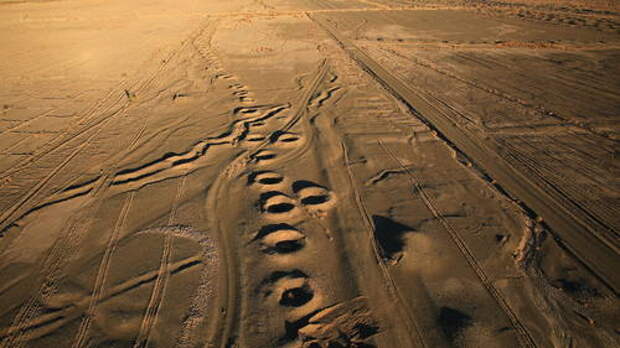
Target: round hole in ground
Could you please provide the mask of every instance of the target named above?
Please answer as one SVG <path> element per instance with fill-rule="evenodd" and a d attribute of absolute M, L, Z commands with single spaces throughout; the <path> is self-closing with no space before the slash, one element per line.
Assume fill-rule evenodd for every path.
<path fill-rule="evenodd" d="M 255 156 L 256 159 L 260 161 L 262 160 L 266 160 L 273 159 L 276 157 L 276 154 L 272 153 L 265 153 L 263 154 L 262 154 Z"/>
<path fill-rule="evenodd" d="M 274 185 L 280 183 L 284 180 L 282 177 L 265 177 L 267 178 L 262 178 L 257 181 L 260 183 L 266 185 Z"/>
<path fill-rule="evenodd" d="M 305 197 L 301 199 L 301 203 L 305 205 L 316 205 L 325 203 L 330 200 L 328 195 L 313 195 L 311 196 Z"/>
<path fill-rule="evenodd" d="M 286 240 L 288 241 L 283 241 L 276 243 L 274 247 L 272 249 L 276 252 L 282 254 L 290 253 L 295 252 L 301 249 L 304 245 L 302 241 L 300 240 Z"/>
<path fill-rule="evenodd" d="M 279 140 L 282 142 L 289 143 L 294 142 L 300 139 L 296 136 L 290 136 L 288 137 L 284 137 Z"/>
<path fill-rule="evenodd" d="M 307 285 L 303 285 L 305 286 L 289 289 L 284 291 L 279 302 L 281 305 L 289 307 L 298 307 L 303 305 L 310 301 L 313 297 L 313 292 Z"/>
<path fill-rule="evenodd" d="M 267 206 L 267 212 L 272 213 L 285 213 L 291 210 L 295 207 L 294 204 L 288 203 L 278 203 Z"/>
<path fill-rule="evenodd" d="M 255 135 L 251 136 L 248 136 L 246 139 L 247 141 L 252 142 L 256 142 L 261 141 L 265 139 L 265 136 L 259 135 Z"/>
<path fill-rule="evenodd" d="M 284 177 L 277 173 L 269 171 L 262 171 L 258 172 L 254 172 L 248 176 L 248 184 L 258 183 L 264 185 L 273 185 L 278 184 L 284 181 Z"/>

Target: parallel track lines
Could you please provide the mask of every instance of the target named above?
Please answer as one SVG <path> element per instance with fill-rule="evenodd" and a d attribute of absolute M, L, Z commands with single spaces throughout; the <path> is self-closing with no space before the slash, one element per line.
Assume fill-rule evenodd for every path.
<path fill-rule="evenodd" d="M 85 345 L 88 331 L 91 325 L 92 318 L 95 314 L 97 303 L 101 302 L 101 296 L 111 256 L 116 245 L 118 234 L 123 226 L 135 192 L 131 192 L 122 210 L 114 230 L 108 242 L 106 251 L 96 279 L 96 284 L 84 318 L 81 323 L 73 343 L 72 347 L 80 347 Z M 0 347 L 20 347 L 28 340 L 23 337 L 26 330 L 30 328 L 29 324 L 37 314 L 38 310 L 37 306 L 38 296 L 32 296 L 15 318 L 10 332 L 4 340 L 0 342 Z M 67 257 L 62 255 L 64 249 L 62 245 L 74 236 L 79 226 L 75 223 L 67 233 L 60 238 L 43 262 L 43 274 L 45 278 L 44 283 L 37 293 L 41 294 L 45 292 L 45 288 L 52 287 L 55 282 L 57 264 L 65 262 Z M 61 170 L 78 154 L 82 147 L 87 145 L 88 141 L 81 145 L 57 167 L 43 181 L 39 183 L 25 199 L 30 199 L 35 195 Z M 92 190 L 91 195 L 97 197 L 108 188 L 111 182 L 109 175 L 102 175 Z M 132 138 L 130 148 L 132 148 L 143 133 L 146 125 L 146 120 L 139 132 Z"/>
<path fill-rule="evenodd" d="M 13 175 L 26 168 L 33 163 L 43 157 L 64 145 L 70 141 L 84 134 L 95 127 L 105 125 L 109 120 L 123 111 L 127 105 L 119 105 L 116 110 L 108 112 L 113 106 L 118 104 L 125 98 L 119 93 L 113 93 L 118 90 L 113 89 L 101 101 L 97 103 L 80 119 L 81 123 L 72 128 L 79 128 L 71 133 L 71 128 L 57 137 L 58 141 L 53 141 L 46 147 L 37 153 L 33 154 L 28 160 L 17 166 L 0 173 L 0 179 L 4 179 Z M 89 123 L 90 119 L 95 117 L 94 115 L 97 110 L 101 110 L 97 114 L 103 116 Z M 112 99 L 116 95 L 116 99 L 108 101 L 108 99 Z"/>
<path fill-rule="evenodd" d="M 411 338 L 412 341 L 417 341 L 419 347 L 427 347 L 422 337 L 422 333 L 411 312 L 408 310 L 403 297 L 389 271 L 382 260 L 378 247 L 374 240 L 374 232 L 375 228 L 374 224 L 359 192 L 355 183 L 355 177 L 350 167 L 350 161 L 347 148 L 345 144 L 341 141 L 341 150 L 343 154 L 344 163 L 348 176 L 358 210 L 363 219 L 369 239 L 372 245 L 374 257 L 380 269 L 384 279 L 388 282 L 390 290 L 394 293 L 399 303 L 396 307 L 399 311 L 399 315 L 404 318 L 409 331 L 415 332 L 415 339 Z"/>
<path fill-rule="evenodd" d="M 108 239 L 107 245 L 101 262 L 100 263 L 88 308 L 83 319 L 80 324 L 77 334 L 71 348 L 78 348 L 83 347 L 86 343 L 87 335 L 93 320 L 96 314 L 97 305 L 101 300 L 102 295 L 105 291 L 105 283 L 109 270 L 112 256 L 117 246 L 121 232 L 124 227 L 136 193 L 132 191 L 126 198 L 114 228 Z"/>
<path fill-rule="evenodd" d="M 209 339 L 214 347 L 226 347 L 229 338 L 233 336 L 236 330 L 235 320 L 239 310 L 239 304 L 235 303 L 238 296 L 239 278 L 239 267 L 233 242 L 230 238 L 234 237 L 224 231 L 221 222 L 218 218 L 218 203 L 227 186 L 226 178 L 228 169 L 245 163 L 246 159 L 242 154 L 236 158 L 220 172 L 211 186 L 208 191 L 206 204 L 207 216 L 210 228 L 218 234 L 218 238 L 222 247 L 222 252 L 224 256 L 223 262 L 225 267 L 226 280 L 221 284 L 221 290 L 224 297 L 220 303 L 222 318 L 213 321 L 213 328 L 211 337 Z M 219 345 L 213 342 L 219 342 Z"/>
<path fill-rule="evenodd" d="M 414 115 L 415 114 L 432 128 L 437 130 L 441 135 L 477 163 L 505 188 L 509 193 L 518 198 L 529 208 L 545 219 L 554 234 L 558 236 L 564 246 L 579 259 L 605 284 L 616 294 L 620 291 L 620 273 L 616 272 L 614 265 L 618 265 L 619 248 L 605 234 L 609 227 L 592 220 L 585 211 L 562 195 L 555 186 L 545 185 L 544 178 L 536 177 L 532 178 L 532 173 L 525 173 L 515 168 L 491 147 L 487 140 L 481 139 L 468 131 L 460 128 L 441 110 L 409 87 L 396 76 L 386 70 L 365 53 L 343 37 L 326 23 L 308 14 L 309 18 L 322 27 L 355 62 L 389 92 L 408 107 Z"/>
<path fill-rule="evenodd" d="M 71 306 L 67 306 L 59 310 L 48 313 L 42 313 L 38 316 L 32 318 L 19 327 L 11 327 L 0 331 L 0 337 L 6 337 L 14 335 L 19 331 L 29 330 L 29 339 L 32 339 L 44 336 L 80 317 L 88 307 L 92 296 L 88 295 L 75 300 Z M 100 302 L 103 302 L 116 296 L 143 286 L 155 280 L 159 270 L 153 270 L 124 281 L 105 290 L 105 293 L 101 297 Z M 202 258 L 198 256 L 192 256 L 171 264 L 168 270 L 171 274 L 177 272 L 202 264 Z M 12 348 L 16 346 L 9 346 Z"/>
<path fill-rule="evenodd" d="M 228 184 L 227 179 L 231 171 L 240 166 L 245 166 L 252 155 L 257 153 L 269 144 L 270 141 L 269 137 L 251 151 L 241 154 L 222 170 L 210 188 L 207 199 L 207 207 L 210 227 L 218 233 L 222 246 L 224 256 L 226 271 L 228 275 L 226 282 L 222 285 L 225 298 L 221 304 L 223 308 L 223 318 L 214 324 L 214 335 L 209 339 L 213 342 L 219 342 L 219 347 L 225 347 L 236 334 L 238 329 L 236 322 L 240 306 L 236 301 L 238 296 L 239 268 L 237 257 L 231 234 L 225 232 L 220 221 L 216 218 L 219 205 L 218 202 L 222 201 L 221 196 Z M 279 131 L 289 131 L 307 112 L 310 101 L 327 74 L 329 67 L 324 59 L 314 74 L 309 85 L 303 91 L 291 113 L 292 117 Z"/>
<path fill-rule="evenodd" d="M 139 332 L 132 347 L 137 348 L 147 347 L 149 344 L 153 328 L 155 325 L 160 312 L 167 285 L 171 274 L 168 270 L 171 258 L 173 235 L 167 232 L 164 237 L 164 242 L 160 265 L 147 308 L 142 321 Z M 173 202 L 168 222 L 168 225 L 172 225 L 175 219 L 177 210 L 181 199 L 187 176 L 184 176 L 178 186 L 176 195 Z"/>
<path fill-rule="evenodd" d="M 211 17 L 215 18 L 222 17 L 266 17 L 289 16 L 294 16 L 308 14 L 319 14 L 342 13 L 373 12 L 388 12 L 411 11 L 425 11 L 448 10 L 466 10 L 466 7 L 458 6 L 427 6 L 421 7 L 410 6 L 388 7 L 377 7 L 371 8 L 367 7 L 363 8 L 338 8 L 328 5 L 323 2 L 321 5 L 324 9 L 315 9 L 284 11 L 280 10 L 266 11 L 242 12 L 241 11 L 233 12 L 225 12 L 204 14 L 205 17 Z"/>
<path fill-rule="evenodd" d="M 93 105 L 73 128 L 68 130 L 57 138 L 58 142 L 53 142 L 47 147 L 30 157 L 28 161 L 0 173 L 0 180 L 14 175 L 45 156 L 55 151 L 64 145 L 91 130 L 95 129 L 94 133 L 88 137 L 77 146 L 66 159 L 54 167 L 48 175 L 31 189 L 15 204 L 0 216 L 0 231 L 6 228 L 13 220 L 21 215 L 17 212 L 25 212 L 38 204 L 36 202 L 27 207 L 23 208 L 44 186 L 74 158 L 87 147 L 109 122 L 126 110 L 130 106 L 124 95 L 116 88 L 109 91 L 107 95 L 98 102 Z M 187 38 L 183 42 L 178 48 L 171 52 L 159 67 L 145 78 L 134 83 L 132 87 L 128 87 L 127 81 L 121 81 L 120 89 L 129 89 L 138 91 L 147 89 L 162 72 L 172 59 L 192 43 L 194 38 L 205 29 L 201 26 Z M 133 141 L 138 140 L 143 130 Z"/>
<path fill-rule="evenodd" d="M 69 224 L 67 232 L 62 234 L 52 246 L 39 264 L 41 269 L 38 274 L 42 283 L 29 298 L 27 302 L 21 306 L 20 310 L 14 318 L 11 325 L 7 331 L 4 338 L 0 343 L 0 348 L 16 348 L 23 347 L 28 340 L 32 326 L 30 323 L 36 320 L 35 318 L 41 314 L 41 306 L 39 303 L 48 296 L 56 291 L 58 276 L 68 261 L 67 252 L 68 247 L 77 246 L 76 239 L 79 239 L 79 234 L 82 230 L 87 229 L 88 223 L 81 224 L 79 215 Z M 95 205 L 88 208 L 92 210 L 96 210 L 97 206 Z"/>
<path fill-rule="evenodd" d="M 387 155 L 395 161 L 397 165 L 401 167 L 403 171 L 407 173 L 425 205 L 433 215 L 441 224 L 445 231 L 447 231 L 454 243 L 458 248 L 478 277 L 483 286 L 494 299 L 506 314 L 519 334 L 518 338 L 522 346 L 531 347 L 537 346 L 525 327 L 520 321 L 515 313 L 501 294 L 493 285 L 477 260 L 458 233 L 436 207 L 432 199 L 426 192 L 416 174 L 409 169 L 402 161 L 398 159 L 392 151 L 379 138 L 378 143 Z"/>
<path fill-rule="evenodd" d="M 12 222 L 11 218 L 19 214 L 19 212 L 24 205 L 40 192 L 44 186 L 70 162 L 82 149 L 88 142 L 88 141 L 79 146 L 66 158 L 48 174 L 45 178 L 40 181 L 24 196 L 14 205 L 0 216 L 0 231 L 4 230 Z"/>

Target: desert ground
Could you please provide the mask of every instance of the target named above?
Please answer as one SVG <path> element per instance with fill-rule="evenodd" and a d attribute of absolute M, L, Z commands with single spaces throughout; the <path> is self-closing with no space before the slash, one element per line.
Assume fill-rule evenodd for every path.
<path fill-rule="evenodd" d="M 618 0 L 175 0 L 92 0 L 0 1 L 0 348 L 56 347 L 300 348 L 501 347 L 620 347 L 620 7 Z"/>

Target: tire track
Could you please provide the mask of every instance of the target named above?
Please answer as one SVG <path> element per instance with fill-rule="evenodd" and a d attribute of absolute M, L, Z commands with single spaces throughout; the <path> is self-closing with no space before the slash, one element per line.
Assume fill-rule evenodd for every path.
<path fill-rule="evenodd" d="M 162 62 L 154 72 L 130 86 L 127 81 L 123 80 L 120 86 L 124 93 L 115 88 L 111 89 L 103 99 L 91 107 L 81 119 L 78 124 L 70 128 L 64 133 L 58 136 L 60 140 L 56 143 L 52 141 L 49 146 L 37 153 L 32 155 L 30 159 L 15 167 L 10 168 L 0 174 L 0 180 L 5 180 L 25 169 L 38 160 L 60 148 L 64 145 L 92 130 L 93 134 L 88 137 L 77 146 L 66 159 L 52 169 L 51 173 L 42 180 L 14 205 L 0 216 L 0 231 L 5 230 L 10 224 L 11 220 L 33 208 L 37 203 L 31 204 L 27 207 L 22 209 L 50 180 L 56 174 L 69 163 L 69 158 L 74 158 L 86 148 L 99 133 L 114 119 L 125 112 L 132 105 L 126 96 L 127 91 L 134 93 L 148 89 L 156 79 L 164 70 L 174 57 L 178 55 L 193 43 L 193 40 L 205 30 L 207 26 L 201 26 L 183 41 L 181 45 L 170 53 Z M 115 109 L 110 111 L 115 105 L 119 106 Z"/>
<path fill-rule="evenodd" d="M 65 101 L 61 104 L 51 108 L 34 117 L 21 122 L 18 124 L 9 128 L 2 129 L 3 134 L 16 132 L 20 128 L 24 127 L 35 121 L 45 117 L 54 116 L 56 110 L 55 108 L 67 106 L 71 102 L 70 98 L 69 100 Z M 73 98 L 77 98 L 77 97 L 81 96 L 81 92 L 80 94 L 74 95 Z M 8 148 L 5 152 L 9 152 Z"/>
<path fill-rule="evenodd" d="M 92 197 L 97 197 L 101 191 L 105 191 L 111 185 L 110 177 L 117 167 L 108 168 L 98 177 L 85 181 L 79 182 L 77 178 L 73 178 L 64 182 L 61 186 L 63 189 L 52 195 L 44 199 L 35 200 L 34 197 L 44 189 L 45 185 L 75 158 L 79 153 L 82 147 L 86 146 L 93 139 L 90 139 L 81 145 L 43 180 L 38 183 L 34 188 L 15 205 L 0 216 L 0 235 L 16 221 L 22 219 L 32 212 L 48 206 L 82 196 L 92 192 Z M 139 140 L 143 135 L 146 129 L 148 122 L 148 118 L 145 118 L 141 128 L 132 138 L 127 148 L 128 150 L 113 157 L 111 162 L 116 163 L 128 154 L 135 150 Z M 95 133 L 90 137 L 93 138 L 99 133 Z"/>
<path fill-rule="evenodd" d="M 245 17 L 266 17 L 289 16 L 298 16 L 308 14 L 330 14 L 339 13 L 392 12 L 423 11 L 452 10 L 466 10 L 469 8 L 462 6 L 436 5 L 429 6 L 421 5 L 412 5 L 388 7 L 363 7 L 339 8 L 325 1 L 313 1 L 323 8 L 319 9 L 293 10 L 257 11 L 250 12 L 244 11 L 235 11 L 203 14 L 206 16 L 212 18 Z"/>
<path fill-rule="evenodd" d="M 86 345 L 87 335 L 93 320 L 96 314 L 97 305 L 101 300 L 102 295 L 105 291 L 105 284 L 114 252 L 118 244 L 120 235 L 125 223 L 135 196 L 135 192 L 130 192 L 126 198 L 114 228 L 108 239 L 102 260 L 99 266 L 95 282 L 89 304 L 84 317 L 80 324 L 78 331 L 72 345 L 72 348 L 80 348 Z"/>
<path fill-rule="evenodd" d="M 117 185 L 129 183 L 149 177 L 167 170 L 173 170 L 176 166 L 194 161 L 203 155 L 209 147 L 226 143 L 235 144 L 244 138 L 250 123 L 262 120 L 263 116 L 240 120 L 234 124 L 231 130 L 219 137 L 210 138 L 195 145 L 190 151 L 170 157 L 165 157 L 160 160 L 138 168 L 120 171 L 115 175 L 112 185 Z M 63 193 L 46 201 L 31 202 L 37 193 L 41 192 L 45 185 L 73 159 L 99 134 L 100 129 L 82 144 L 66 159 L 49 174 L 45 179 L 40 182 L 25 196 L 15 205 L 0 216 L 0 231 L 6 230 L 14 221 L 28 214 L 31 210 L 86 194 L 93 188 L 87 185 L 78 187 L 71 192 Z M 294 113 L 294 117 L 281 131 L 285 131 L 295 125 L 304 110 L 299 107 Z M 130 149 L 135 145 L 145 130 L 146 120 L 141 129 L 131 142 Z M 302 96 L 302 105 L 306 105 L 308 100 L 313 96 L 310 92 Z M 286 105 L 275 106 L 271 111 L 276 112 L 286 109 Z M 266 141 L 257 147 L 257 152 L 270 143 Z M 321 73 L 325 75 L 326 67 L 323 61 Z M 314 83 L 321 80 L 322 76 L 312 82 Z M 255 108 L 247 107 L 249 111 Z M 273 115 L 268 114 L 265 119 Z"/>
<path fill-rule="evenodd" d="M 16 335 L 19 331 L 29 330 L 29 339 L 39 338 L 49 334 L 78 318 L 86 311 L 91 301 L 92 296 L 86 296 L 72 301 L 58 310 L 48 313 L 41 313 L 41 315 L 32 318 L 20 327 L 13 326 L 6 329 L 0 330 L 0 337 L 8 337 Z M 154 270 L 124 281 L 105 290 L 99 301 L 103 302 L 114 297 L 144 286 L 155 280 L 158 274 L 158 270 Z M 194 256 L 176 262 L 171 264 L 168 271 L 172 274 L 186 270 L 196 266 L 202 264 L 202 260 L 200 256 Z M 12 348 L 14 346 L 7 346 Z"/>
<path fill-rule="evenodd" d="M 578 122 L 567 117 L 563 116 L 552 110 L 548 110 L 542 105 L 532 105 L 526 101 L 520 98 L 493 88 L 480 82 L 471 81 L 461 77 L 430 62 L 417 57 L 407 57 L 401 53 L 393 49 L 387 48 L 382 48 L 384 51 L 397 56 L 424 68 L 432 70 L 451 79 L 467 85 L 472 88 L 478 89 L 486 93 L 490 94 L 514 104 L 532 111 L 543 117 L 551 118 L 558 121 L 563 125 L 569 125 L 595 136 L 600 137 L 607 141 L 615 141 L 607 135 L 587 125 L 582 122 Z M 452 108 L 453 112 L 461 114 L 449 105 L 444 103 L 444 107 Z M 442 102 L 437 98 L 437 102 Z"/>
<path fill-rule="evenodd" d="M 242 166 L 247 162 L 243 153 L 233 160 L 217 177 L 208 192 L 206 206 L 208 222 L 211 230 L 215 231 L 221 244 L 226 277 L 225 281 L 221 285 L 222 298 L 218 305 L 221 309 L 221 317 L 213 321 L 211 335 L 208 340 L 213 346 L 224 348 L 229 340 L 236 330 L 236 320 L 239 310 L 239 304 L 235 301 L 238 296 L 240 281 L 238 277 L 239 266 L 237 261 L 235 245 L 231 239 L 233 236 L 226 232 L 221 225 L 221 221 L 217 218 L 219 207 L 218 203 L 227 192 L 228 185 L 227 184 L 228 172 L 238 166 Z"/>
<path fill-rule="evenodd" d="M 317 271 L 315 264 L 306 264 L 302 253 L 307 243 L 317 243 L 313 248 L 320 248 L 319 254 L 331 259 L 329 252 L 334 239 L 330 231 L 330 226 L 325 221 L 338 204 L 337 196 L 328 187 L 306 179 L 296 180 L 278 172 L 272 167 L 282 163 L 295 162 L 309 153 L 318 162 L 318 155 L 312 148 L 316 135 L 307 116 L 309 111 L 315 111 L 341 87 L 332 87 L 321 91 L 317 90 L 325 81 L 329 68 L 325 65 L 327 69 L 309 95 L 301 98 L 302 103 L 297 105 L 302 108 L 295 115 L 300 117 L 295 122 L 302 121 L 302 131 L 296 133 L 280 130 L 273 132 L 269 139 L 275 150 L 283 150 L 284 154 L 265 161 L 252 162 L 252 167 L 247 174 L 247 185 L 257 191 L 257 206 L 260 212 L 260 226 L 246 246 L 252 246 L 252 252 L 246 256 L 246 262 L 252 262 L 254 272 L 266 272 L 256 287 L 259 297 L 252 295 L 243 299 L 248 303 L 242 306 L 245 314 L 266 311 L 283 312 L 285 333 L 279 337 L 262 337 L 283 346 L 298 344 L 304 347 L 325 346 L 363 346 L 379 329 L 365 300 L 359 297 L 349 301 L 339 301 L 340 295 L 322 291 L 330 285 L 321 285 L 326 279 L 314 276 Z M 244 329 L 227 341 L 228 346 L 248 344 Z M 259 152 L 259 157 L 274 154 L 281 152 Z M 325 236 L 318 238 L 320 231 L 325 232 Z M 277 328 L 283 324 L 274 322 Z"/>
<path fill-rule="evenodd" d="M 14 318 L 4 338 L 0 342 L 0 348 L 16 348 L 23 347 L 30 337 L 30 331 L 33 327 L 29 323 L 42 313 L 43 307 L 42 303 L 48 297 L 53 295 L 57 288 L 57 281 L 63 269 L 66 265 L 69 259 L 67 255 L 71 248 L 76 248 L 80 244 L 81 232 L 89 228 L 90 223 L 82 223 L 80 219 L 82 215 L 78 215 L 73 217 L 67 228 L 50 248 L 48 253 L 44 256 L 39 264 L 40 271 L 33 276 L 40 278 L 41 284 L 21 307 L 17 314 Z M 98 209 L 100 204 L 94 204 L 85 209 L 85 216 Z"/>
<path fill-rule="evenodd" d="M 420 195 L 425 205 L 449 235 L 478 277 L 480 281 L 486 290 L 507 315 L 519 334 L 518 337 L 521 345 L 525 347 L 535 347 L 536 345 L 533 339 L 525 327 L 521 322 L 506 300 L 488 278 L 483 269 L 460 236 L 448 221 L 438 210 L 435 206 L 432 199 L 427 193 L 416 174 L 397 158 L 393 152 L 379 139 L 377 142 L 384 151 L 409 177 L 416 190 Z"/>
<path fill-rule="evenodd" d="M 484 141 L 465 130 L 456 127 L 444 111 L 410 88 L 396 76 L 387 71 L 361 50 L 343 37 L 328 24 L 312 15 L 308 14 L 309 18 L 323 28 L 345 52 L 357 64 L 390 93 L 405 104 L 413 114 L 418 116 L 432 129 L 437 130 L 440 136 L 474 160 L 509 192 L 522 201 L 528 210 L 534 211 L 545 220 L 561 243 L 617 295 L 620 288 L 620 274 L 610 267 L 604 265 L 616 265 L 619 251 L 617 246 L 605 236 L 604 232 L 609 230 L 608 226 L 602 225 L 588 216 L 587 212 L 562 195 L 556 188 L 546 185 L 542 177 L 533 182 L 530 173 L 524 173 L 514 168 Z"/>
<path fill-rule="evenodd" d="M 0 181 L 10 177 L 23 170 L 33 163 L 76 138 L 82 135 L 96 127 L 103 126 L 112 118 L 121 113 L 127 105 L 121 105 L 115 110 L 107 114 L 108 110 L 122 101 L 124 96 L 115 89 L 112 89 L 102 100 L 91 107 L 91 110 L 87 111 L 85 116 L 79 120 L 86 124 L 79 127 L 80 124 L 70 128 L 65 132 L 61 134 L 55 139 L 59 139 L 57 142 L 51 141 L 48 146 L 37 153 L 31 155 L 29 159 L 18 166 L 10 168 L 0 174 Z M 100 118 L 95 120 L 88 125 L 88 121 L 99 109 L 103 109 L 98 114 L 105 114 Z"/>
<path fill-rule="evenodd" d="M 149 303 L 143 318 L 138 335 L 133 346 L 135 348 L 142 348 L 148 346 L 151 336 L 153 328 L 159 316 L 162 303 L 170 276 L 168 270 L 172 253 L 172 247 L 173 235 L 170 233 L 165 233 L 164 245 L 158 272 L 149 301 Z M 182 196 L 184 187 L 188 176 L 184 176 L 178 187 L 176 196 L 174 199 L 168 222 L 169 226 L 173 225 L 176 216 L 176 212 Z"/>
<path fill-rule="evenodd" d="M 217 233 L 223 249 L 225 268 L 227 278 L 221 289 L 223 296 L 220 305 L 222 309 L 222 318 L 212 323 L 212 333 L 209 341 L 215 345 L 223 348 L 233 343 L 239 333 L 238 322 L 241 305 L 237 300 L 240 289 L 239 257 L 235 239 L 236 235 L 231 231 L 227 231 L 222 222 L 216 217 L 223 216 L 219 211 L 222 207 L 221 202 L 225 202 L 231 184 L 229 179 L 239 173 L 252 163 L 258 163 L 266 159 L 275 158 L 275 154 L 269 154 L 265 148 L 273 142 L 270 136 L 260 141 L 251 151 L 244 151 L 222 170 L 215 180 L 209 190 L 207 200 L 207 215 L 211 229 Z M 307 112 L 310 101 L 327 74 L 328 67 L 325 60 L 320 63 L 317 70 L 314 74 L 308 87 L 304 89 L 298 101 L 294 104 L 289 121 L 273 134 L 280 134 L 288 132 Z M 279 161 L 287 157 L 283 156 Z"/>
<path fill-rule="evenodd" d="M 386 267 L 380 250 L 375 240 L 374 234 L 375 228 L 374 224 L 359 192 L 355 183 L 355 177 L 350 165 L 351 162 L 349 158 L 348 150 L 344 142 L 341 142 L 341 150 L 343 154 L 344 165 L 346 169 L 349 181 L 349 184 L 353 191 L 355 203 L 362 218 L 364 223 L 367 227 L 368 239 L 372 245 L 374 257 L 383 277 L 388 285 L 389 291 L 394 294 L 399 303 L 396 307 L 399 315 L 406 324 L 409 332 L 415 332 L 415 338 L 409 337 L 411 346 L 422 347 L 426 347 L 420 328 L 408 310 L 402 295 Z"/>
<path fill-rule="evenodd" d="M 344 163 L 349 179 L 350 184 L 356 204 L 366 226 L 365 230 L 369 232 L 368 238 L 371 244 L 378 268 L 382 271 L 386 284 L 389 284 L 387 293 L 394 296 L 396 304 L 396 313 L 401 315 L 400 320 L 407 329 L 408 332 L 412 333 L 409 344 L 413 346 L 419 345 L 424 346 L 434 346 L 440 343 L 436 341 L 426 341 L 430 339 L 427 331 L 421 328 L 425 325 L 424 319 L 418 319 L 415 305 L 409 305 L 408 299 L 412 296 L 421 296 L 415 293 L 420 289 L 410 290 L 402 287 L 403 284 L 397 282 L 397 273 L 392 273 L 385 265 L 384 257 L 381 252 L 380 246 L 377 243 L 377 239 L 375 234 L 377 230 L 374 219 L 370 219 L 370 215 L 361 196 L 358 192 L 354 173 L 351 167 L 352 162 L 349 158 L 349 152 L 345 143 L 340 140 L 338 135 L 332 135 L 333 143 L 340 142 L 344 159 Z M 396 169 L 382 171 L 378 174 L 370 178 L 366 183 L 382 180 L 389 175 L 396 173 L 406 173 L 411 170 L 410 166 L 406 166 L 402 163 L 397 163 Z M 501 307 L 502 302 L 506 303 L 502 296 L 500 299 L 492 295 L 498 294 L 495 288 L 489 291 L 488 286 L 483 286 L 493 297 L 490 308 L 496 310 L 498 306 L 492 301 L 499 302 Z M 509 312 L 507 316 L 511 323 L 515 323 L 516 314 L 507 306 Z M 382 122 L 392 123 L 393 117 L 383 117 Z M 369 119 L 360 116 L 360 122 L 365 122 L 368 126 Z M 323 123 L 329 131 L 329 121 L 324 120 Z M 374 155 L 378 158 L 385 158 L 379 152 Z M 515 327 L 518 329 L 520 323 L 517 318 Z M 491 281 L 487 281 L 485 285 L 492 285 Z M 463 242 L 456 247 L 464 246 Z M 334 117 L 338 117 L 336 112 L 334 112 Z M 419 336 L 416 339 L 414 332 Z M 532 346 L 525 343 L 524 346 Z M 350 129 L 343 125 L 348 131 Z M 436 214 L 436 210 L 431 212 Z M 442 220 L 447 223 L 446 219 Z M 402 320 L 408 318 L 409 320 Z"/>
<path fill-rule="evenodd" d="M 23 337 L 32 326 L 27 323 L 33 322 L 40 311 L 40 304 L 38 307 L 39 298 L 45 299 L 48 294 L 55 291 L 56 283 L 60 273 L 69 260 L 69 253 L 71 248 L 78 248 L 81 238 L 81 232 L 88 230 L 90 223 L 80 224 L 79 220 L 80 214 L 73 223 L 69 223 L 69 228 L 64 230 L 59 237 L 41 263 L 41 275 L 43 283 L 39 289 L 32 295 L 15 317 L 11 326 L 12 330 L 3 341 L 0 341 L 0 348 L 9 347 L 20 347 L 28 340 Z M 85 209 L 84 217 L 90 215 L 98 210 L 103 201 L 95 199 L 104 194 L 111 183 L 111 178 L 105 175 L 92 182 L 86 193 L 91 193 L 93 201 L 89 207 Z"/>
<path fill-rule="evenodd" d="M 44 187 L 48 183 L 52 180 L 52 178 L 68 165 L 71 160 L 85 147 L 88 141 L 77 147 L 77 149 L 67 157 L 44 178 L 40 181 L 24 196 L 14 205 L 0 216 L 0 236 L 13 221 L 14 216 L 22 216 L 24 211 L 29 209 L 28 207 L 24 207 L 26 203 L 33 199 Z"/>

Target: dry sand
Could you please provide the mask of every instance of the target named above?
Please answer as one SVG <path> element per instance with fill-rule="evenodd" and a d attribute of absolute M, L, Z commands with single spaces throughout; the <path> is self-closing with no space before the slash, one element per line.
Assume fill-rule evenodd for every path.
<path fill-rule="evenodd" d="M 620 7 L 616 1 L 539 0 L 505 1 L 304 0 L 130 1 L 111 0 L 1 1 L 0 15 L 0 347 L 219 347 L 615 347 L 620 345 L 620 266 L 618 229 L 620 225 Z"/>

